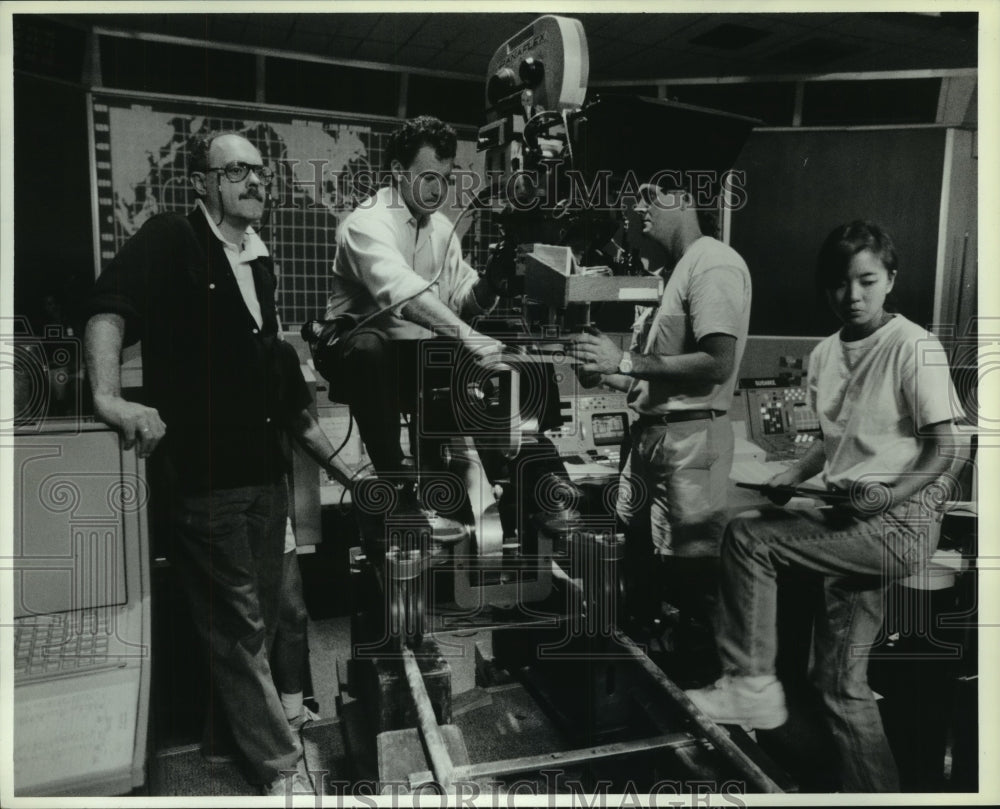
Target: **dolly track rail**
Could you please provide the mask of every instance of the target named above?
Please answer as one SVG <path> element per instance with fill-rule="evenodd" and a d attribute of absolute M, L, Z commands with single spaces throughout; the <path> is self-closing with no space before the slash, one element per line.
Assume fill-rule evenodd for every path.
<path fill-rule="evenodd" d="M 453 783 L 492 777 L 502 777 L 528 772 L 535 772 L 558 766 L 566 767 L 621 756 L 661 749 L 690 747 L 698 744 L 698 740 L 687 733 L 671 733 L 628 742 L 622 742 L 516 758 L 492 761 L 460 766 L 453 769 Z M 433 778 L 430 770 L 411 774 L 410 779 L 411 789 Z"/>
<path fill-rule="evenodd" d="M 748 777 L 749 782 L 761 793 L 781 793 L 785 791 L 730 738 L 728 734 L 700 710 L 682 690 L 630 639 L 620 632 L 616 632 L 614 638 L 616 643 L 629 653 L 652 680 L 689 716 L 706 739 L 726 758 Z"/>

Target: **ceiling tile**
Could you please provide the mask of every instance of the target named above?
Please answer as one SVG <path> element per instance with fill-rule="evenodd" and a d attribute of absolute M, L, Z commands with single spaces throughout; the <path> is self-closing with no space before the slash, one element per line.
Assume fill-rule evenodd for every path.
<path fill-rule="evenodd" d="M 728 51 L 741 50 L 768 37 L 769 32 L 760 28 L 730 23 L 723 23 L 689 40 L 690 44 Z"/>
<path fill-rule="evenodd" d="M 592 80 L 668 78 L 672 76 L 712 76 L 810 72 L 814 70 L 899 70 L 920 68 L 971 67 L 977 65 L 976 15 L 892 13 L 793 13 L 606 13 L 573 15 L 583 23 L 589 44 Z M 299 50 L 320 55 L 422 67 L 441 62 L 442 68 L 482 77 L 496 48 L 539 16 L 532 13 L 421 14 L 409 12 L 376 14 L 282 13 L 252 14 L 97 14 L 49 15 L 70 18 L 78 24 L 139 31 L 260 48 Z M 740 26 L 766 32 L 758 41 L 745 44 L 737 51 L 726 51 L 698 39 L 725 26 Z"/>
<path fill-rule="evenodd" d="M 848 57 L 853 57 L 868 50 L 863 44 L 843 38 L 838 39 L 816 36 L 805 40 L 782 50 L 771 53 L 767 58 L 777 65 L 783 64 L 799 70 L 816 70 L 834 68 Z"/>

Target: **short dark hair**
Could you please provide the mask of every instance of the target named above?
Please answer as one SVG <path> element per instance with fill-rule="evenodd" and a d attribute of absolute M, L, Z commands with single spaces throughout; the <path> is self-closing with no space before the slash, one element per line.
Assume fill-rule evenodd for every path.
<path fill-rule="evenodd" d="M 721 235 L 720 220 L 718 204 L 718 200 L 716 197 L 714 206 L 709 208 L 703 207 L 698 207 L 696 211 L 699 227 L 702 234 L 708 236 L 718 239 Z"/>
<path fill-rule="evenodd" d="M 819 252 L 817 262 L 817 281 L 822 290 L 834 289 L 842 280 L 854 256 L 863 251 L 867 250 L 874 254 L 890 273 L 896 273 L 898 264 L 898 256 L 892 239 L 888 232 L 878 224 L 865 220 L 855 220 L 849 223 L 838 226 L 826 238 Z"/>
<path fill-rule="evenodd" d="M 394 160 L 398 160 L 406 169 L 412 164 L 418 151 L 424 146 L 432 146 L 438 159 L 443 160 L 454 159 L 457 152 L 457 134 L 451 126 L 432 116 L 417 116 L 406 122 L 389 137 L 385 158 L 385 168 L 389 169 Z"/>
<path fill-rule="evenodd" d="M 719 239 L 720 233 L 720 194 L 717 185 L 713 185 L 707 192 L 707 199 L 702 189 L 693 189 L 692 177 L 686 172 L 665 172 L 656 178 L 655 185 L 660 192 L 665 194 L 674 193 L 683 193 L 688 195 L 695 204 L 695 210 L 700 231 L 704 235 Z"/>

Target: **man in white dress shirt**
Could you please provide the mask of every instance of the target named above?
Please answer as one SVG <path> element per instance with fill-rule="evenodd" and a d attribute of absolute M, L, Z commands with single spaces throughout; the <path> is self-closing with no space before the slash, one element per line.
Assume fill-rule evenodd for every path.
<path fill-rule="evenodd" d="M 400 442 L 400 413 L 413 410 L 419 367 L 418 341 L 438 334 L 454 338 L 483 365 L 496 358 L 501 344 L 476 332 L 466 321 L 491 310 L 498 298 L 488 282 L 462 258 L 460 242 L 448 217 L 438 211 L 446 201 L 457 148 L 457 138 L 453 128 L 428 115 L 410 120 L 392 135 L 386 156 L 391 183 L 360 204 L 339 227 L 326 319 L 349 315 L 357 327 L 336 345 L 330 378 L 332 399 L 349 403 L 377 474 L 398 475 L 405 467 Z"/>

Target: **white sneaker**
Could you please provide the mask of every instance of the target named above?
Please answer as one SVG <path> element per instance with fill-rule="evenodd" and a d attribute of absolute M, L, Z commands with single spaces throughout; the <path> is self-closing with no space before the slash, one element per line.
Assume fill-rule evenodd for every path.
<path fill-rule="evenodd" d="M 769 730 L 783 725 L 787 720 L 788 716 L 783 689 L 780 682 L 775 678 L 724 676 L 711 686 L 685 692 L 699 710 L 718 723 L 739 725 L 752 729 Z"/>
<path fill-rule="evenodd" d="M 306 767 L 304 758 L 299 758 L 295 770 L 283 771 L 281 775 L 269 784 L 262 786 L 262 795 L 276 797 L 299 795 L 315 796 L 317 794 L 314 782 Z"/>
<path fill-rule="evenodd" d="M 310 710 L 307 706 L 303 705 L 301 712 L 297 717 L 288 720 L 289 726 L 293 731 L 298 732 L 307 724 L 321 719 L 320 715 Z"/>

